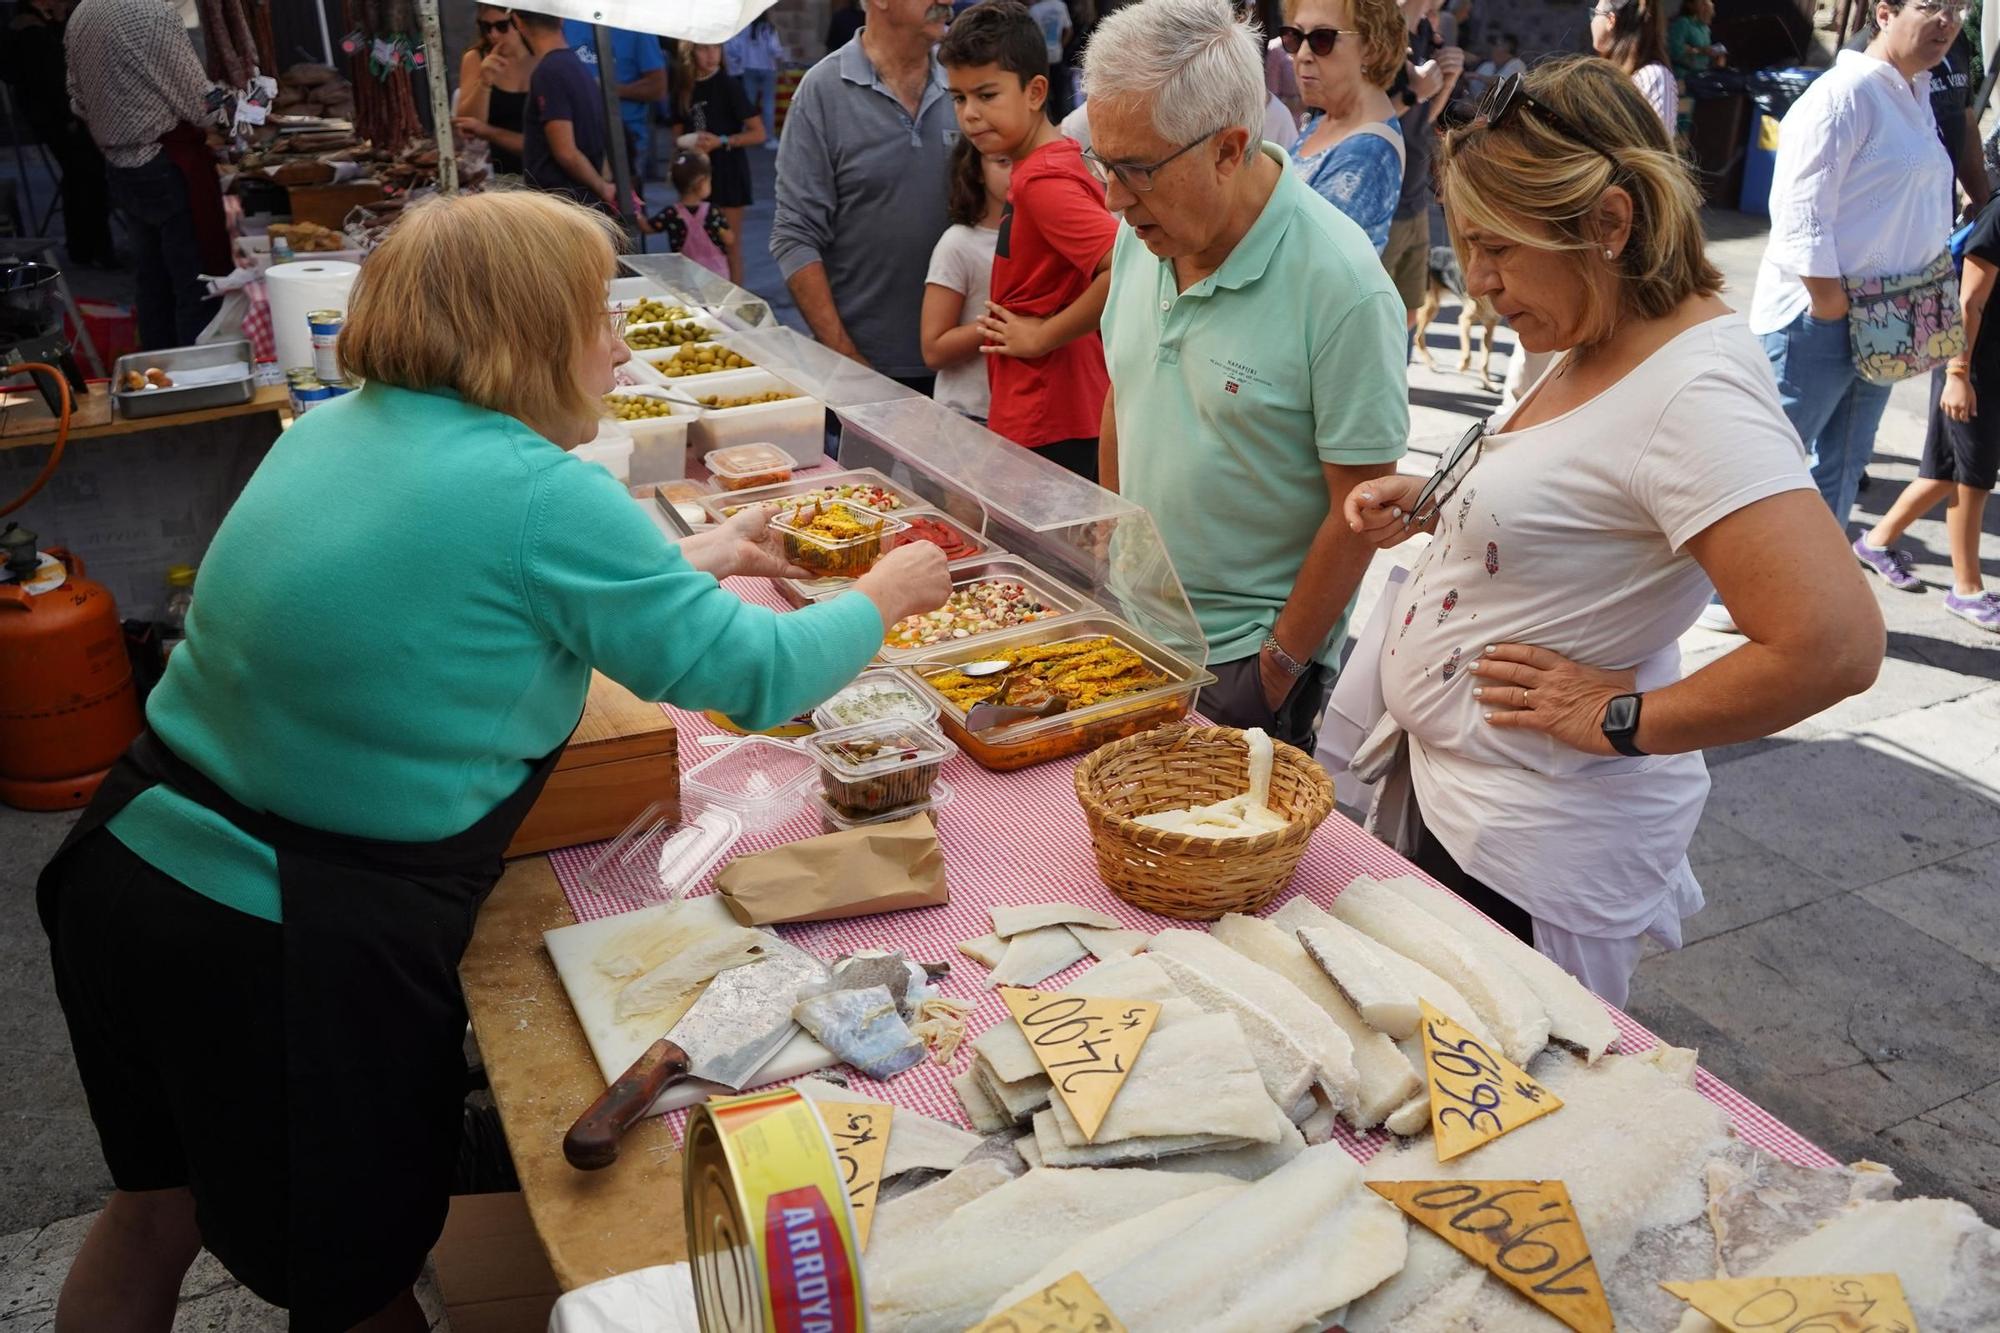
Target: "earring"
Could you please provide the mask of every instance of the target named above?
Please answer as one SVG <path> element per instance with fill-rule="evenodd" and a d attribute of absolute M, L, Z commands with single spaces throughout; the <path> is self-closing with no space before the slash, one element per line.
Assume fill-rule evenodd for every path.
<path fill-rule="evenodd" d="M 1607 247 L 1604 251 L 1604 258 L 1607 260 L 1612 260 L 1616 257 L 1613 249 Z"/>

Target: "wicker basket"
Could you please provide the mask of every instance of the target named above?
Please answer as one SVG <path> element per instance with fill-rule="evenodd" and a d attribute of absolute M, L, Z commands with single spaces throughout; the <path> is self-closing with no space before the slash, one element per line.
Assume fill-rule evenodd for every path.
<path fill-rule="evenodd" d="M 1290 880 L 1313 831 L 1333 808 L 1332 784 L 1323 769 L 1300 749 L 1277 742 L 1268 805 L 1289 820 L 1288 828 L 1241 838 L 1216 839 L 1158 830 L 1135 822 L 1138 815 L 1217 802 L 1244 793 L 1248 784 L 1248 755 L 1243 731 L 1229 728 L 1191 728 L 1177 724 L 1103 745 L 1075 769 L 1075 789 L 1092 833 L 1100 876 L 1116 896 L 1147 911 L 1185 920 L 1213 920 L 1231 912 L 1250 912 L 1272 901 Z"/>

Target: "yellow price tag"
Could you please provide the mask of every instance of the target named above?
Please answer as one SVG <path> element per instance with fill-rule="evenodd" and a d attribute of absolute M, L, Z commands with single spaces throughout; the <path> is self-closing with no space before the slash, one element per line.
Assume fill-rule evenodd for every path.
<path fill-rule="evenodd" d="M 1370 1188 L 1578 1333 L 1611 1333 L 1613 1317 L 1585 1237 L 1562 1181 L 1507 1181 L 1453 1181 L 1369 1182 Z"/>
<path fill-rule="evenodd" d="M 1426 1001 L 1420 1001 L 1422 1017 L 1421 1035 L 1435 1146 L 1440 1163 L 1455 1158 L 1562 1106 L 1561 1100 L 1504 1057 L 1490 1049 Z"/>
<path fill-rule="evenodd" d="M 1732 1333 L 1758 1333 L 1808 1328 L 1813 1333 L 1916 1333 L 1917 1325 L 1898 1278 L 1893 1272 L 1852 1275 L 1777 1277 L 1752 1277 L 1685 1282 L 1664 1282 L 1660 1285 Z"/>
<path fill-rule="evenodd" d="M 1023 988 L 1001 987 L 1001 994 L 1019 1028 L 1088 1142 L 1092 1140 L 1158 1018 L 1158 1002 L 1044 993 Z"/>
<path fill-rule="evenodd" d="M 854 1219 L 857 1249 L 865 1251 L 872 1226 L 894 1108 L 881 1103 L 815 1102 L 831 1140 Z"/>
<path fill-rule="evenodd" d="M 1020 1303 L 973 1326 L 965 1333 L 1126 1333 L 1126 1326 L 1114 1316 L 1080 1273 L 1071 1273 Z"/>

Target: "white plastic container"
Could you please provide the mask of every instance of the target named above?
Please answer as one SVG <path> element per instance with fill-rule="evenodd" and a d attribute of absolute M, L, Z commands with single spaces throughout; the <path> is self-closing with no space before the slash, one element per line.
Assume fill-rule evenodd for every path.
<path fill-rule="evenodd" d="M 610 419 L 602 419 L 597 437 L 589 442 L 575 446 L 571 451 L 573 456 L 602 466 L 622 484 L 631 485 L 630 476 L 635 444 L 626 429 L 626 423 Z"/>
<path fill-rule="evenodd" d="M 825 408 L 819 400 L 802 394 L 795 398 L 734 408 L 705 408 L 688 435 L 693 454 L 700 459 L 715 450 L 753 442 L 768 442 L 785 451 L 799 467 L 815 467 L 825 462 Z M 768 392 L 797 392 L 789 383 L 766 371 L 759 370 L 690 377 L 677 381 L 677 386 L 694 397 L 710 394 L 745 396 Z"/>
<path fill-rule="evenodd" d="M 630 464 L 629 484 L 640 485 L 680 479 L 686 476 L 687 447 L 691 425 L 701 414 L 701 409 L 674 402 L 672 416 L 630 419 L 604 418 L 606 422 L 620 427 L 634 441 Z M 646 386 L 614 389 L 615 396 L 645 397 L 669 400 L 665 390 Z"/>

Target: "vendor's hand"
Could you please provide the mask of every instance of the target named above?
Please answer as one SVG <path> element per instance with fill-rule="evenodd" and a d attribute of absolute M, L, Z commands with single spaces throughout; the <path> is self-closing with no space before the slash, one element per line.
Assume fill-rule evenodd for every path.
<path fill-rule="evenodd" d="M 696 150 L 705 155 L 711 154 L 722 144 L 719 136 L 711 132 L 701 131 L 696 134 Z"/>
<path fill-rule="evenodd" d="M 1525 644 L 1490 645 L 1468 670 L 1481 681 L 1474 691 L 1489 725 L 1544 732 L 1572 748 L 1588 754 L 1608 756 L 1617 754 L 1601 731 L 1604 714 L 1610 699 L 1635 691 L 1635 670 L 1610 671 L 1573 662 L 1550 650 Z"/>
<path fill-rule="evenodd" d="M 983 340 L 980 351 L 987 354 L 1030 359 L 1045 355 L 1050 351 L 1045 334 L 1046 319 L 1013 312 L 995 302 L 987 301 L 987 314 L 978 321 Z"/>
<path fill-rule="evenodd" d="M 1949 418 L 1962 423 L 1970 421 L 1977 412 L 1976 393 L 1965 375 L 1947 375 L 1940 401 L 1941 410 Z"/>
<path fill-rule="evenodd" d="M 1369 479 L 1352 489 L 1343 503 L 1343 516 L 1351 529 L 1370 545 L 1382 549 L 1395 546 L 1420 531 L 1429 531 L 1435 520 L 1422 526 L 1405 524 L 1404 519 L 1429 478 L 1398 474 Z"/>
<path fill-rule="evenodd" d="M 856 581 L 856 590 L 874 601 L 886 628 L 912 615 L 924 614 L 942 606 L 951 595 L 951 572 L 942 547 L 930 542 L 914 542 L 892 549 Z"/>
<path fill-rule="evenodd" d="M 777 506 L 761 505 L 742 510 L 717 526 L 712 537 L 715 547 L 709 571 L 719 578 L 733 576 L 808 579 L 817 577 L 812 571 L 794 564 L 787 558 L 781 533 L 769 527 L 770 519 L 779 511 Z"/>

